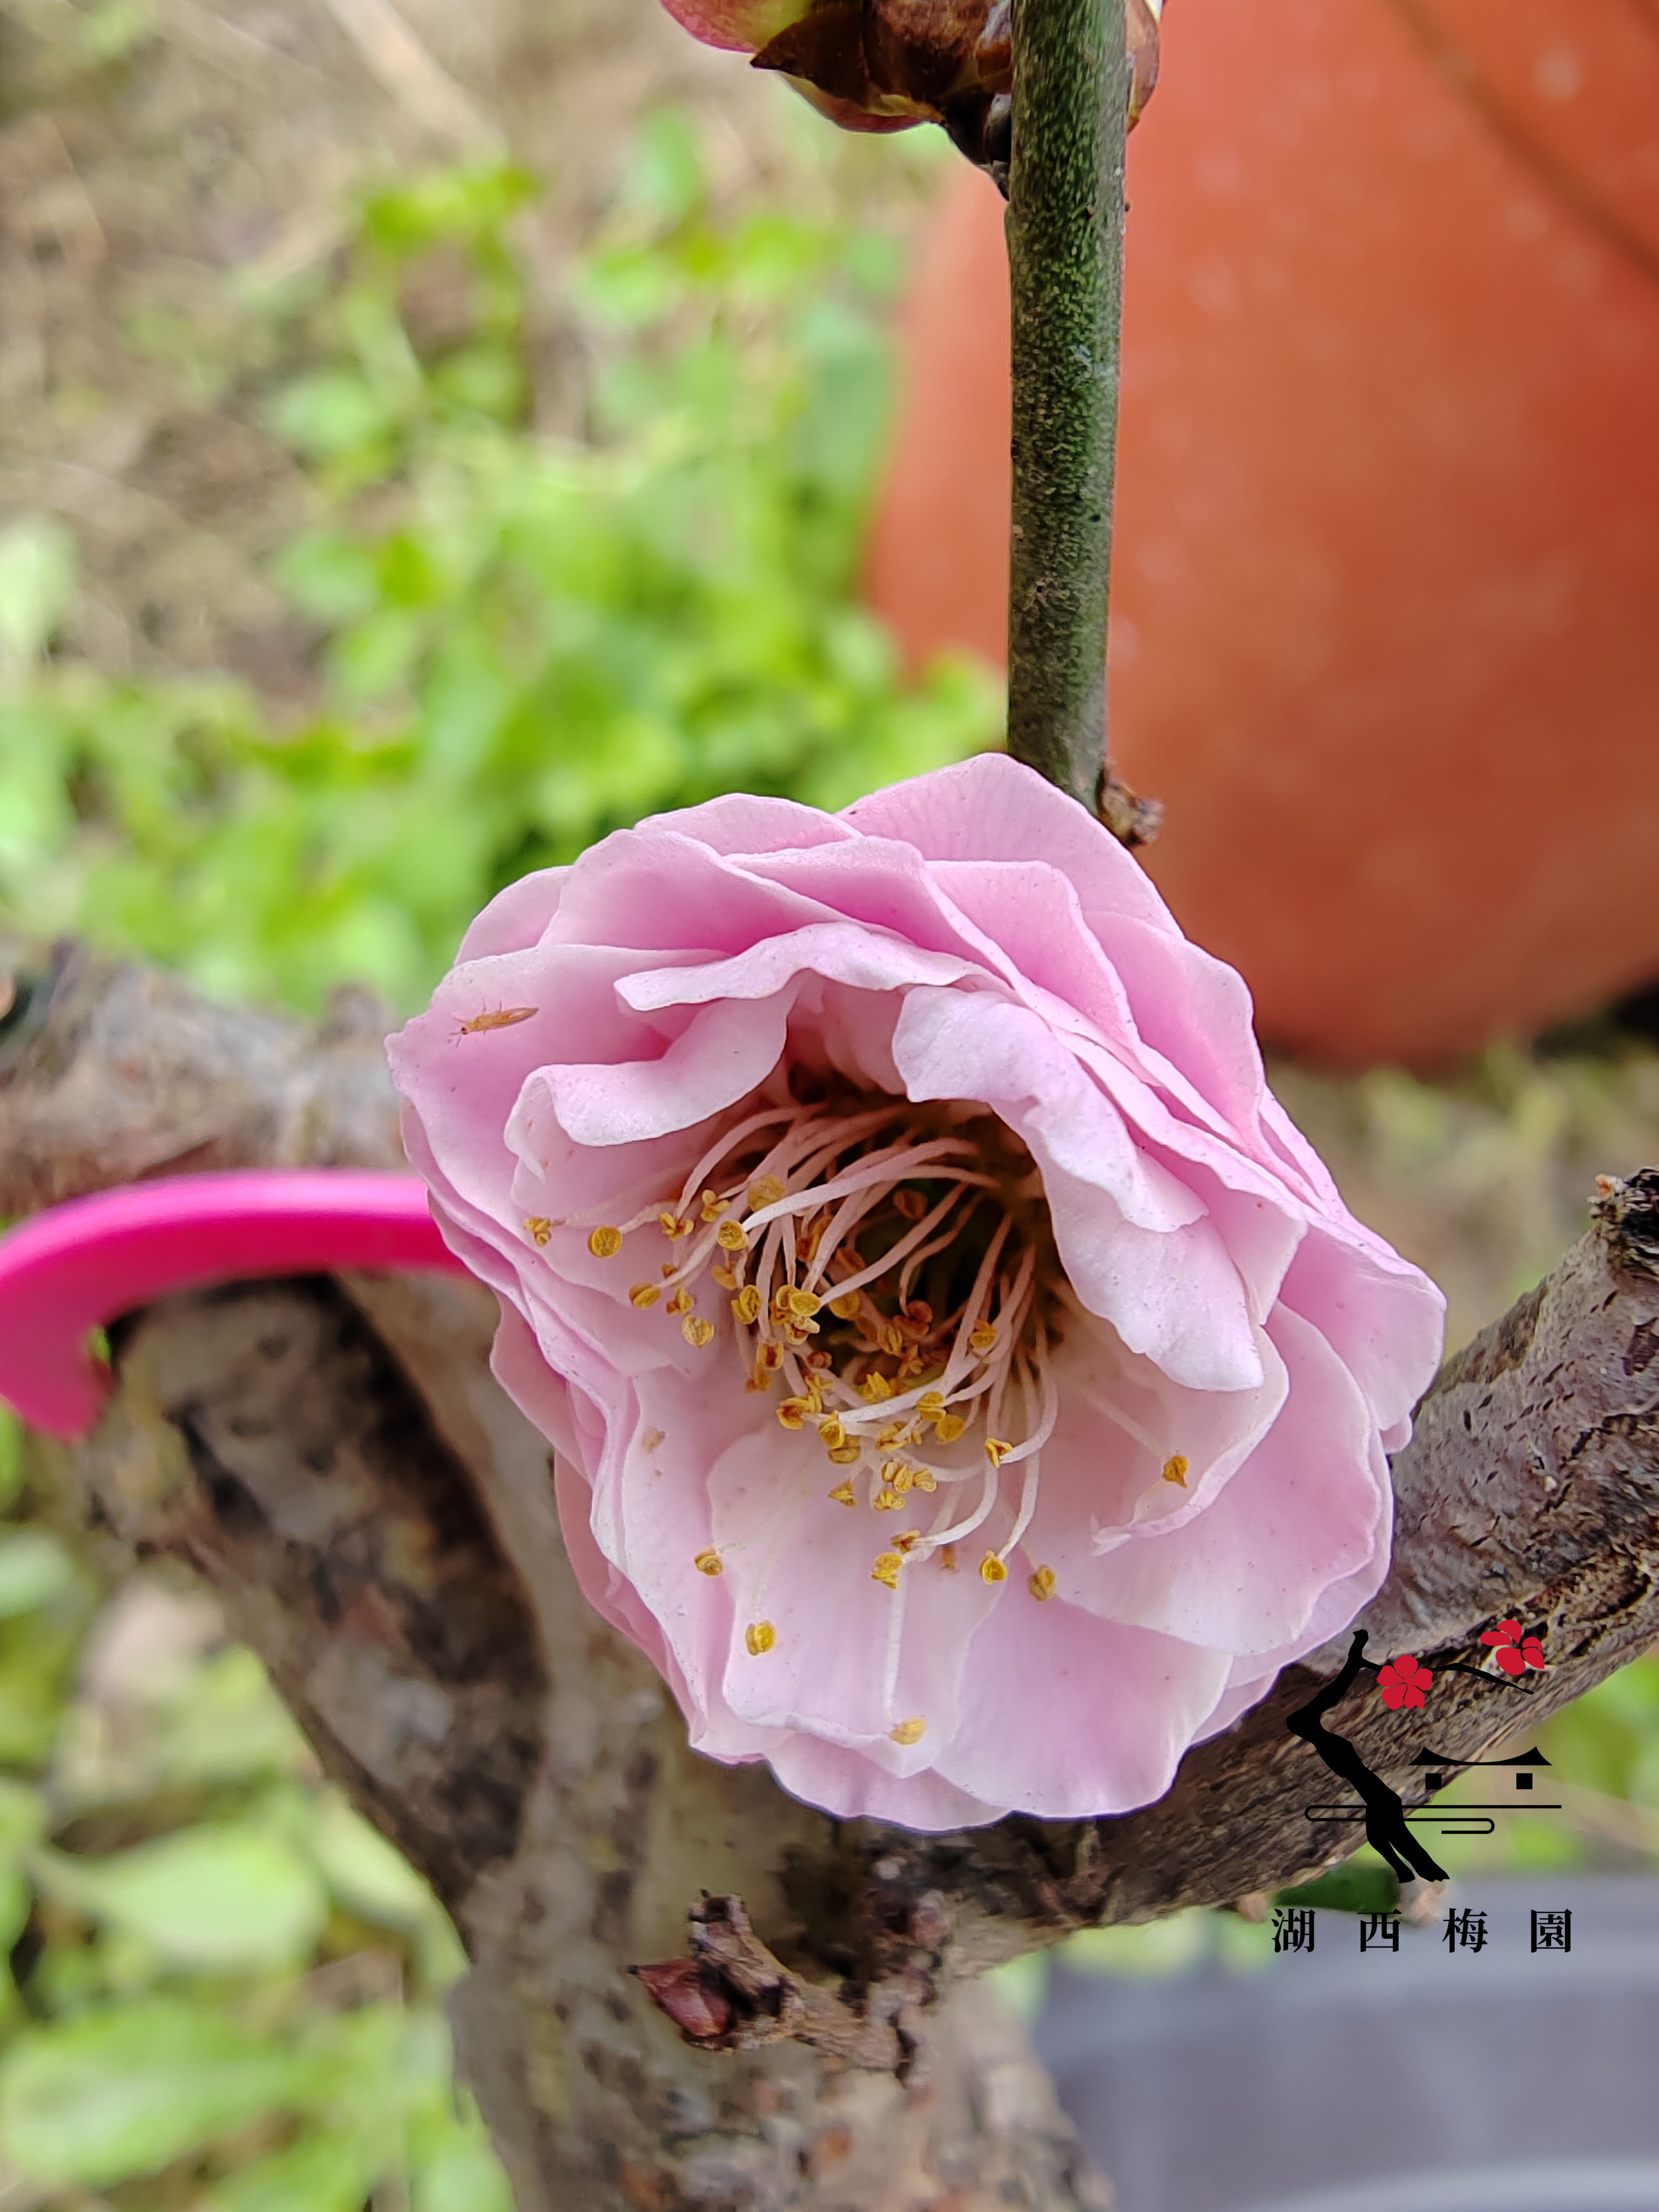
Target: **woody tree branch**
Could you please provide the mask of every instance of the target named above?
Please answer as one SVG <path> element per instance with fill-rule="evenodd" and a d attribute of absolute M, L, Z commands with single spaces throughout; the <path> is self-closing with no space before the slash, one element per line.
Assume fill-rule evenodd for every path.
<path fill-rule="evenodd" d="M 1009 635 L 1009 750 L 1093 810 L 1103 776 L 1106 738 L 1105 647 L 1118 406 L 1126 143 L 1130 85 L 1125 0 L 1014 0 L 1012 13 L 1012 140 L 1007 223 L 1012 307 L 1012 501 Z"/>
<path fill-rule="evenodd" d="M 178 1555 L 211 1581 L 353 1800 L 421 1865 L 455 1911 L 474 1964 L 459 2000 L 460 2050 L 527 2212 L 546 2208 L 815 2207 L 817 2212 L 984 2212 L 1003 2202 L 1069 2212 L 1096 2200 L 1042 2077 L 970 1983 L 977 1970 L 1085 1926 L 1225 1901 L 1302 1876 L 1358 1838 L 1305 1820 L 1329 1780 L 1284 1720 L 1341 1665 L 1341 1643 L 1296 1669 L 1234 1730 L 1190 1753 L 1164 1801 L 1124 1820 L 1054 1825 L 1019 1819 L 945 1838 L 823 1818 L 785 1796 L 760 1767 L 724 1768 L 696 1757 L 650 1668 L 581 1602 L 557 1537 L 545 1448 L 489 1376 L 489 1300 L 452 1279 L 258 1284 L 161 1304 L 112 1331 L 120 1389 L 87 1445 L 52 1449 L 60 1473 L 137 1551 Z M 1477 1660 L 1479 1631 L 1508 1614 L 1540 1629 L 1553 1664 L 1530 1698 L 1448 1672 L 1433 1691 L 1434 1745 L 1451 1759 L 1474 1756 L 1572 1698 L 1659 1636 L 1659 1172 L 1606 1189 L 1595 1227 L 1550 1278 L 1442 1373 L 1395 1468 L 1400 1526 L 1392 1577 L 1366 1617 L 1373 1653 Z M 396 1127 L 371 1008 L 346 1009 L 323 1030 L 207 1006 L 164 977 L 66 955 L 38 970 L 0 1047 L 0 1207 L 9 1212 L 181 1165 L 392 1164 Z M 1422 1796 L 1395 1721 L 1363 1686 L 1328 1717 L 1410 1804 Z"/>

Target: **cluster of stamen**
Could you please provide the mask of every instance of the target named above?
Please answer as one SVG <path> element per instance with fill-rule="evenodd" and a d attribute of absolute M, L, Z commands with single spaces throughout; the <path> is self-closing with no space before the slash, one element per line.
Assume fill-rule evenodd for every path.
<path fill-rule="evenodd" d="M 746 1350 L 747 1389 L 777 1395 L 776 1418 L 786 1431 L 813 1431 L 834 1479 L 826 1495 L 842 1507 L 892 1517 L 869 1571 L 894 1593 L 926 1561 L 957 1572 L 960 1553 L 1008 1501 L 1013 1511 L 976 1570 L 988 1584 L 1003 1583 L 1036 1510 L 1042 1455 L 1059 1413 L 1049 1354 L 1066 1296 L 1039 1176 L 1021 1142 L 981 1107 L 927 1108 L 866 1098 L 786 1104 L 748 1115 L 709 1149 L 673 1199 L 587 1236 L 594 1256 L 616 1258 L 635 1231 L 655 1224 L 673 1255 L 628 1293 L 636 1309 L 665 1308 L 695 1348 L 712 1343 L 715 1324 L 697 1308 L 711 1290 L 724 1297 Z M 748 1650 L 759 1656 L 776 1642 L 773 1624 L 758 1619 L 747 1630 Z M 1056 1589 L 1053 1570 L 1039 1565 L 1026 1578 L 1031 1597 L 1046 1601 Z M 706 1574 L 724 1571 L 713 1548 L 694 1562 Z M 904 1721 L 894 1740 L 915 1741 L 920 1723 Z M 532 1219 L 526 1231 L 539 1243 L 552 1224 Z"/>

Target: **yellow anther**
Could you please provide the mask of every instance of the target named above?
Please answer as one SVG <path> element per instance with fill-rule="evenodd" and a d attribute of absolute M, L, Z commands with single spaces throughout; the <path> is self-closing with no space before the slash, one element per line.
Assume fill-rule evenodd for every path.
<path fill-rule="evenodd" d="M 957 1441 L 965 1431 L 967 1422 L 960 1416 L 946 1413 L 935 1422 L 935 1432 L 938 1441 L 942 1444 L 949 1444 Z"/>
<path fill-rule="evenodd" d="M 806 1419 L 815 1409 L 810 1398 L 789 1397 L 781 1401 L 777 1409 L 777 1419 L 787 1430 L 798 1431 L 802 1428 Z"/>
<path fill-rule="evenodd" d="M 630 1303 L 637 1309 L 645 1310 L 654 1306 L 662 1296 L 659 1285 L 647 1282 L 641 1282 L 631 1286 L 629 1294 Z"/>
<path fill-rule="evenodd" d="M 717 1231 L 715 1242 L 725 1251 L 741 1254 L 748 1249 L 748 1238 L 741 1226 L 736 1220 L 727 1219 L 721 1222 Z"/>
<path fill-rule="evenodd" d="M 890 1486 L 885 1486 L 878 1491 L 872 1502 L 873 1508 L 877 1512 L 904 1510 L 904 1498 L 896 1490 Z"/>
<path fill-rule="evenodd" d="M 986 1455 L 994 1468 L 999 1468 L 1014 1448 L 1012 1443 L 996 1438 L 988 1438 L 985 1445 Z"/>
<path fill-rule="evenodd" d="M 1052 1568 L 1045 1565 L 1036 1570 L 1028 1579 L 1028 1588 L 1032 1596 L 1040 1601 L 1046 1601 L 1054 1595 L 1058 1580 Z"/>
<path fill-rule="evenodd" d="M 914 1471 L 901 1460 L 890 1459 L 883 1462 L 880 1471 L 882 1482 L 902 1492 L 908 1492 L 914 1485 Z"/>
<path fill-rule="evenodd" d="M 903 1218 L 914 1222 L 921 1219 L 928 1210 L 927 1199 L 921 1192 L 908 1188 L 897 1189 L 894 1194 L 892 1202 L 895 1209 Z"/>
<path fill-rule="evenodd" d="M 812 1292 L 799 1288 L 792 1288 L 787 1293 L 788 1309 L 793 1316 L 800 1321 L 811 1320 L 820 1310 L 822 1301 Z"/>
<path fill-rule="evenodd" d="M 860 1386 L 861 1394 L 869 1403 L 884 1402 L 894 1395 L 893 1384 L 879 1371 L 872 1370 L 864 1378 Z"/>
<path fill-rule="evenodd" d="M 688 1316 L 682 1320 L 682 1332 L 685 1340 L 693 1348 L 704 1349 L 713 1340 L 715 1334 L 714 1323 L 705 1318 Z"/>
<path fill-rule="evenodd" d="M 665 1281 L 672 1278 L 678 1272 L 678 1264 L 674 1261 L 671 1261 L 661 1264 L 660 1275 Z"/>
<path fill-rule="evenodd" d="M 904 1351 L 904 1342 L 902 1335 L 896 1324 L 884 1323 L 878 1332 L 878 1342 L 881 1350 L 891 1356 L 897 1356 Z"/>
<path fill-rule="evenodd" d="M 719 1577 L 723 1571 L 723 1563 L 717 1550 L 708 1547 L 696 1555 L 694 1563 L 700 1572 L 709 1577 Z"/>
<path fill-rule="evenodd" d="M 975 1325 L 969 1334 L 969 1343 L 970 1351 L 978 1355 L 987 1354 L 994 1349 L 997 1340 L 997 1331 L 994 1326 L 988 1322 L 981 1322 Z"/>
<path fill-rule="evenodd" d="M 728 1211 L 727 1202 L 712 1189 L 704 1189 L 701 1194 L 701 1208 L 704 1224 L 714 1223 Z"/>
<path fill-rule="evenodd" d="M 846 1443 L 830 1449 L 827 1455 L 833 1464 L 842 1466 L 856 1465 L 862 1457 L 862 1446 L 855 1442 L 850 1441 Z"/>
<path fill-rule="evenodd" d="M 832 1298 L 830 1302 L 830 1310 L 836 1317 L 846 1321 L 855 1318 L 860 1310 L 860 1299 L 859 1292 L 851 1292 Z"/>
<path fill-rule="evenodd" d="M 851 1480 L 843 1480 L 827 1494 L 833 1502 L 849 1507 L 856 1506 L 857 1502 L 856 1492 Z"/>
<path fill-rule="evenodd" d="M 711 1279 L 717 1287 L 729 1292 L 735 1291 L 738 1286 L 738 1279 L 734 1270 L 724 1266 L 714 1266 L 710 1270 Z"/>
<path fill-rule="evenodd" d="M 1184 1488 L 1190 1463 L 1184 1455 L 1176 1454 L 1165 1461 L 1162 1471 L 1163 1480 Z"/>
<path fill-rule="evenodd" d="M 608 1259 L 621 1252 L 623 1243 L 623 1232 L 614 1226 L 604 1225 L 592 1230 L 587 1241 L 590 1252 L 597 1258 Z"/>
<path fill-rule="evenodd" d="M 667 1301 L 666 1311 L 672 1314 L 679 1315 L 690 1312 L 695 1307 L 695 1297 L 686 1288 L 683 1287 L 675 1291 Z"/>
<path fill-rule="evenodd" d="M 820 1423 L 819 1435 L 826 1448 L 832 1450 L 845 1444 L 848 1440 L 846 1432 L 839 1416 L 832 1413 L 824 1417 Z"/>
<path fill-rule="evenodd" d="M 756 1285 L 750 1285 L 744 1287 L 732 1302 L 732 1311 L 738 1321 L 745 1325 L 752 1325 L 759 1321 L 763 1307 L 761 1295 Z"/>
<path fill-rule="evenodd" d="M 937 1480 L 931 1470 L 920 1467 L 912 1470 L 913 1480 L 916 1489 L 928 1494 L 934 1493 L 938 1487 Z"/>
<path fill-rule="evenodd" d="M 894 1547 L 908 1558 L 924 1540 L 922 1532 L 912 1529 L 899 1532 L 893 1540 Z"/>
<path fill-rule="evenodd" d="M 776 1632 L 773 1624 L 766 1620 L 750 1624 L 745 1631 L 745 1643 L 750 1656 L 762 1656 L 770 1651 L 775 1645 Z"/>
<path fill-rule="evenodd" d="M 916 1717 L 898 1723 L 890 1732 L 890 1739 L 900 1747 L 909 1747 L 918 1742 L 925 1734 L 927 1723 L 924 1717 Z"/>
<path fill-rule="evenodd" d="M 777 1203 L 787 1195 L 787 1186 L 775 1176 L 763 1176 L 751 1182 L 748 1188 L 747 1197 L 750 1212 L 757 1212 Z"/>
<path fill-rule="evenodd" d="M 775 1342 L 767 1341 L 760 1345 L 757 1355 L 758 1370 L 769 1374 L 776 1372 L 781 1366 L 784 1355 L 783 1347 Z"/>
<path fill-rule="evenodd" d="M 544 1248 L 550 1242 L 552 1231 L 552 1224 L 548 1218 L 537 1216 L 526 1218 L 523 1224 L 525 1231 L 539 1249 Z"/>
<path fill-rule="evenodd" d="M 930 1421 L 937 1420 L 945 1411 L 945 1401 L 943 1393 L 938 1390 L 929 1390 L 921 1395 L 917 1403 L 917 1412 L 924 1419 Z"/>
<path fill-rule="evenodd" d="M 942 1569 L 945 1571 L 953 1573 L 958 1571 L 958 1563 L 956 1547 L 952 1544 L 946 1544 L 941 1549 L 939 1555 Z"/>
<path fill-rule="evenodd" d="M 994 1585 L 1006 1581 L 1007 1571 L 1005 1563 L 994 1553 L 987 1553 L 981 1562 L 980 1571 L 981 1578 L 986 1583 Z"/>
<path fill-rule="evenodd" d="M 669 1210 L 659 1213 L 659 1224 L 664 1233 L 672 1240 L 677 1240 L 690 1233 L 693 1224 L 689 1219 L 682 1218 Z"/>
<path fill-rule="evenodd" d="M 872 1578 L 882 1583 L 890 1589 L 896 1589 L 900 1573 L 904 1564 L 902 1555 L 896 1551 L 884 1552 L 877 1558 L 872 1571 Z"/>
<path fill-rule="evenodd" d="M 910 1425 L 904 1420 L 888 1424 L 878 1431 L 876 1439 L 878 1449 L 888 1451 L 910 1439 Z"/>

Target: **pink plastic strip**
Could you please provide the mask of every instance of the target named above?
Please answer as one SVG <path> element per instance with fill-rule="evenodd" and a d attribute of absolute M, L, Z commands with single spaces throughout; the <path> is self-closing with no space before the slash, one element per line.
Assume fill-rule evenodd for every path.
<path fill-rule="evenodd" d="M 466 1271 L 443 1243 L 429 1212 L 426 1185 L 414 1176 L 348 1171 L 270 1171 L 195 1176 L 139 1183 L 58 1206 L 27 1219 L 0 1239 L 0 1394 L 27 1423 L 59 1437 L 78 1437 L 96 1424 L 109 1388 L 108 1371 L 88 1349 L 89 1332 L 166 1295 L 239 1279 L 347 1269 Z"/>

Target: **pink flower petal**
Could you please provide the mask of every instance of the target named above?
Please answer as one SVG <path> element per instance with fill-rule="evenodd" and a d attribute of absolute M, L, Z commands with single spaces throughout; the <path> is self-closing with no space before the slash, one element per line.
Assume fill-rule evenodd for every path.
<path fill-rule="evenodd" d="M 450 1247 L 499 1292 L 498 1375 L 555 1450 L 557 1505 L 573 1568 L 589 1601 L 658 1667 L 685 1714 L 692 1741 L 712 1758 L 768 1759 L 786 1788 L 840 1814 L 940 1828 L 988 1820 L 1011 1808 L 1057 1817 L 1127 1809 L 1166 1788 L 1183 1748 L 1261 1698 L 1280 1666 L 1336 1634 L 1375 1591 L 1385 1570 L 1391 1510 L 1383 1441 L 1397 1441 L 1437 1352 L 1439 1297 L 1354 1221 L 1267 1091 L 1242 985 L 1186 943 L 1136 864 L 1073 802 L 994 756 L 878 795 L 835 818 L 785 801 L 726 799 L 605 840 L 569 868 L 512 887 L 483 915 L 437 996 L 391 1046 L 408 1142 Z M 1039 1297 L 994 1285 L 998 1321 L 950 1434 L 847 1452 L 805 1400 L 780 1427 L 779 1394 L 731 1297 L 743 1271 L 808 1281 L 819 1238 L 858 1236 L 856 1267 L 905 1237 L 894 1194 L 905 1176 L 903 1146 L 927 1145 L 931 1165 L 898 1194 L 933 1207 L 959 1171 L 969 1226 L 953 1274 L 942 1258 L 926 1297 L 944 1297 L 957 1319 L 927 1354 L 937 1374 L 967 1339 L 963 1304 L 988 1238 Z M 791 1245 L 748 1193 L 780 1131 L 793 1160 L 843 1161 L 813 1228 Z M 851 1340 L 820 1322 L 821 1385 L 858 1425 Z M 761 1222 L 718 1283 L 712 1221 L 747 1209 Z M 1398 1705 L 1420 1705 L 1431 1677 L 1408 1655 L 1382 1687 Z M 773 1132 L 714 1166 L 729 1131 Z M 695 1199 L 706 1173 L 728 1192 L 711 1217 Z M 850 1154 L 822 1141 L 844 1118 Z M 663 1297 L 665 1271 L 696 1298 Z"/>

